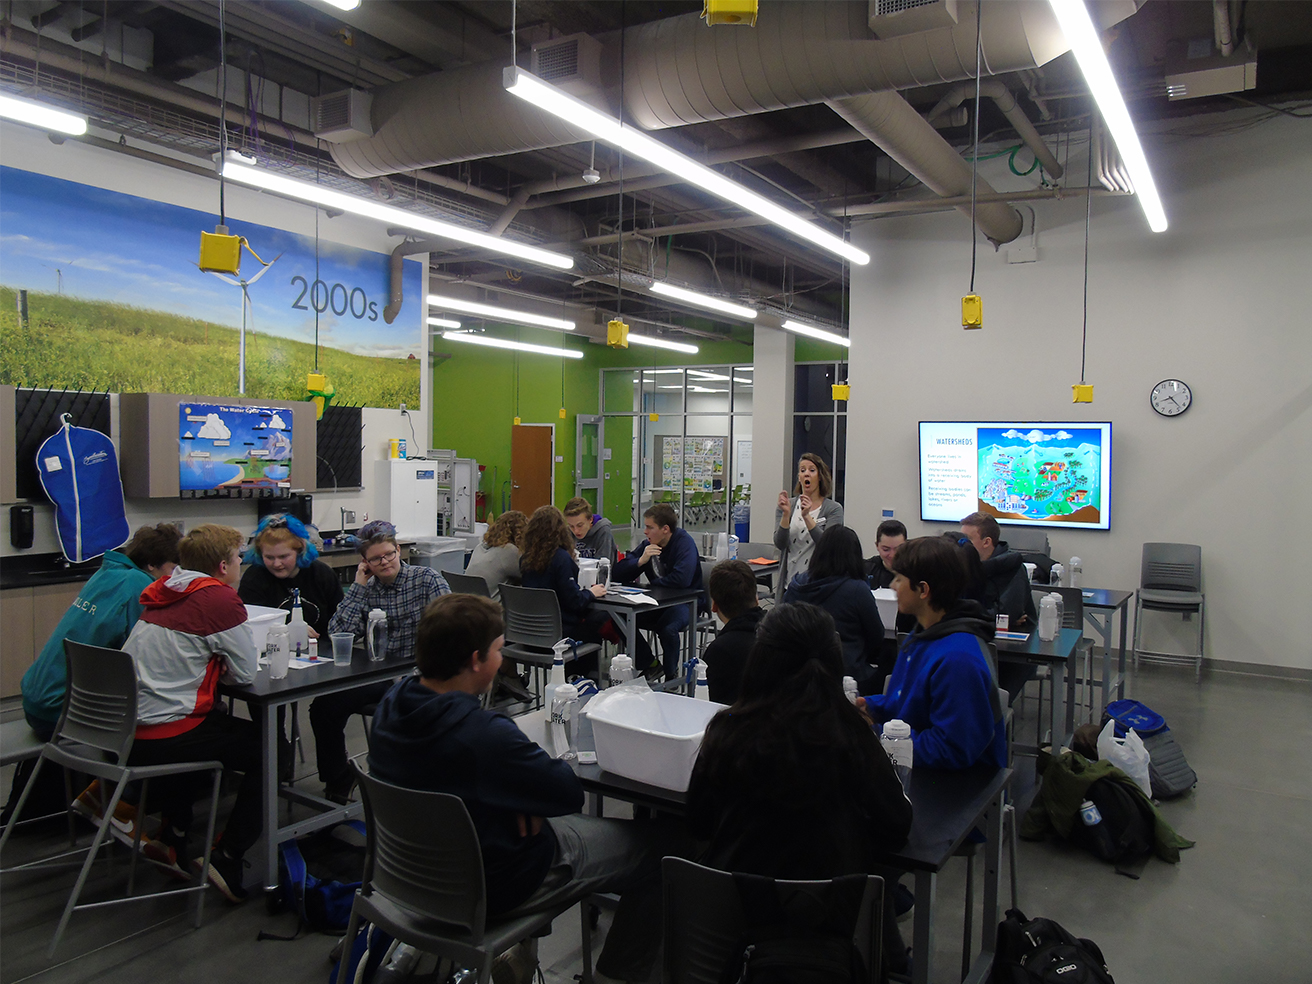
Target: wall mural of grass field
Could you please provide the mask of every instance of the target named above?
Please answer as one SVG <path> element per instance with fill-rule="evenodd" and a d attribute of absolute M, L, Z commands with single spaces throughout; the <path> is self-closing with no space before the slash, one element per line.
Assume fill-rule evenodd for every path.
<path fill-rule="evenodd" d="M 197 268 L 200 232 L 214 230 L 215 215 L 10 167 L 0 167 L 0 383 L 43 388 L 175 393 L 223 397 L 238 396 L 242 288 Z M 389 255 L 229 218 L 230 233 L 246 238 L 254 255 L 243 249 L 240 278 L 250 282 L 247 314 L 245 396 L 260 399 L 307 400 L 307 373 L 323 372 L 335 390 L 334 402 L 376 407 L 421 406 L 420 380 L 424 345 L 423 262 L 402 264 L 404 303 L 391 323 L 382 315 L 390 293 Z M 18 289 L 27 290 L 28 320 L 24 325 L 15 309 Z"/>

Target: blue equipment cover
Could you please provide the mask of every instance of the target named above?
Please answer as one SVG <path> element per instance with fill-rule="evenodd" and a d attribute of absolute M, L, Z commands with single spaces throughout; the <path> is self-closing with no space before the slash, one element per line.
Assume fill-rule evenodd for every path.
<path fill-rule="evenodd" d="M 95 558 L 123 544 L 130 536 L 116 451 L 109 437 L 95 430 L 72 426 L 70 414 L 63 414 L 61 429 L 43 443 L 37 453 L 37 470 L 44 490 L 55 505 L 57 532 L 64 555 L 75 563 Z"/>

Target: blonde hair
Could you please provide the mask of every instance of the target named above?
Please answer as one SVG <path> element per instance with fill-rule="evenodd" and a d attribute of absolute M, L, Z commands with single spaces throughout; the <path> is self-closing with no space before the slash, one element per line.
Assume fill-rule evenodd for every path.
<path fill-rule="evenodd" d="M 519 510 L 510 510 L 502 514 L 490 525 L 483 538 L 483 544 L 489 548 L 493 548 L 511 544 L 518 546 L 522 540 L 529 519 Z"/>
<path fill-rule="evenodd" d="M 216 576 L 221 565 L 230 559 L 232 552 L 240 549 L 245 542 L 245 535 L 233 527 L 215 524 L 204 524 L 194 528 L 186 534 L 178 544 L 178 552 L 181 564 L 185 568 Z"/>

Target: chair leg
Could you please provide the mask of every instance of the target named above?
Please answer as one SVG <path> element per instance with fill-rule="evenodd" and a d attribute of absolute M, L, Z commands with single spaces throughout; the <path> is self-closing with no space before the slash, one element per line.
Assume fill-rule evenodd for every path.
<path fill-rule="evenodd" d="M 581 984 L 592 984 L 593 980 L 592 959 L 592 931 L 590 915 L 591 906 L 587 898 L 579 902 L 581 921 L 581 941 L 582 965 Z"/>
<path fill-rule="evenodd" d="M 1009 825 L 1009 854 L 1011 897 L 1011 907 L 1019 910 L 1018 867 L 1017 851 L 1018 843 L 1016 811 L 1014 804 L 1008 803 L 1004 807 L 1003 820 L 1004 826 Z"/>
<path fill-rule="evenodd" d="M 1132 646 L 1132 661 L 1133 669 L 1137 671 L 1139 664 L 1139 651 L 1141 636 L 1141 623 L 1143 611 L 1141 601 L 1137 600 L 1135 610 L 1135 623 Z"/>
<path fill-rule="evenodd" d="M 200 885 L 202 889 L 198 894 L 195 927 L 200 928 L 202 919 L 205 890 L 207 884 L 213 844 L 222 776 L 222 769 L 215 769 L 213 775 L 211 798 L 202 858 L 202 866 L 200 874 Z"/>
<path fill-rule="evenodd" d="M 42 755 L 37 761 L 14 810 L 0 837 L 0 853 L 9 839 L 12 830 L 17 823 L 27 801 L 34 789 L 37 777 L 46 759 Z"/>
<path fill-rule="evenodd" d="M 350 959 L 355 938 L 358 933 L 360 920 L 358 913 L 353 906 L 349 917 L 336 979 L 336 984 L 347 984 Z"/>
<path fill-rule="evenodd" d="M 964 856 L 966 865 L 965 903 L 963 933 L 962 958 L 962 980 L 969 976 L 971 963 L 973 931 L 974 868 L 975 846 L 971 844 Z"/>
<path fill-rule="evenodd" d="M 129 864 L 129 874 L 127 886 L 127 894 L 130 898 L 135 892 L 135 873 L 140 852 L 142 833 L 144 822 L 144 813 L 147 802 L 148 787 L 149 779 L 143 779 L 141 786 L 136 817 L 134 825 L 134 835 Z"/>
<path fill-rule="evenodd" d="M 58 925 L 55 934 L 47 951 L 47 959 L 52 959 L 75 908 L 92 866 L 104 841 L 107 831 L 127 781 L 123 778 L 116 786 L 112 797 L 106 802 L 94 837 Z"/>
<path fill-rule="evenodd" d="M 290 706 L 291 724 L 291 741 L 299 756 L 299 760 L 303 765 L 306 761 L 306 757 L 299 722 L 299 706 L 298 702 L 292 702 Z"/>

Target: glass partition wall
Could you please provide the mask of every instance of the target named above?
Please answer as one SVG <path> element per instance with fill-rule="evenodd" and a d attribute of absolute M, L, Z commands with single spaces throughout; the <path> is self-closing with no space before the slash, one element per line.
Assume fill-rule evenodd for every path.
<path fill-rule="evenodd" d="M 631 504 L 632 530 L 627 538 L 617 530 L 617 543 L 625 550 L 640 536 L 643 512 L 654 503 L 669 503 L 679 515 L 681 524 L 692 533 L 734 533 L 746 541 L 751 479 L 753 366 L 602 370 L 600 381 L 606 440 L 612 456 L 606 463 L 606 494 L 610 503 L 626 497 Z M 630 441 L 628 461 L 624 457 L 624 437 Z"/>

